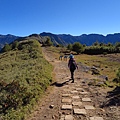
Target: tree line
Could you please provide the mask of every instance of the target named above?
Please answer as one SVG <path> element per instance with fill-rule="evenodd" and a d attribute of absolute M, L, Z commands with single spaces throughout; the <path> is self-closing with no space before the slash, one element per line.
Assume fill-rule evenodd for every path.
<path fill-rule="evenodd" d="M 81 43 L 77 42 L 76 42 L 72 44 L 68 44 L 67 49 L 71 51 L 74 51 L 78 54 L 82 53 L 91 55 L 104 54 L 116 53 L 120 53 L 120 42 L 116 42 L 115 44 L 109 43 L 108 44 L 96 42 L 92 44 L 94 45 L 88 46 L 87 47 L 84 43 L 83 46 Z"/>

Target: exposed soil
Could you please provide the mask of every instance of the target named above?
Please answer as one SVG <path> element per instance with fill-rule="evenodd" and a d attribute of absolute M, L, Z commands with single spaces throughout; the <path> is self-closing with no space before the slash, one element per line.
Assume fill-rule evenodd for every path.
<path fill-rule="evenodd" d="M 70 115 L 72 115 L 74 120 L 90 120 L 90 117 L 94 116 L 98 116 L 103 118 L 105 120 L 120 120 L 120 98 L 119 100 L 120 95 L 120 91 L 119 87 L 117 88 L 106 88 L 97 86 L 93 84 L 93 80 L 97 78 L 99 76 L 93 76 L 89 71 L 88 73 L 88 68 L 80 63 L 78 63 L 78 70 L 75 71 L 75 83 L 71 83 L 70 78 L 70 73 L 67 64 L 68 61 L 61 61 L 57 58 L 55 57 L 53 53 L 44 48 L 43 47 L 43 52 L 45 56 L 45 57 L 54 67 L 53 75 L 54 77 L 54 81 L 51 85 L 46 92 L 46 93 L 39 104 L 36 108 L 36 110 L 32 113 L 28 119 L 31 120 L 73 120 L 71 119 L 62 119 L 61 116 Z M 83 101 L 83 105 L 88 104 L 86 105 L 92 104 L 95 108 L 95 110 L 87 110 L 87 115 L 80 115 L 74 114 L 73 110 L 61 110 L 61 106 L 64 104 L 61 102 L 62 98 L 62 94 L 63 95 L 65 90 L 67 89 L 71 89 L 72 91 L 72 88 L 77 86 L 78 85 L 79 86 L 89 93 L 87 96 L 83 95 L 80 95 L 80 98 L 87 97 L 88 97 L 92 100 L 91 103 L 84 103 Z M 88 83 L 92 82 L 91 83 L 91 84 Z"/>

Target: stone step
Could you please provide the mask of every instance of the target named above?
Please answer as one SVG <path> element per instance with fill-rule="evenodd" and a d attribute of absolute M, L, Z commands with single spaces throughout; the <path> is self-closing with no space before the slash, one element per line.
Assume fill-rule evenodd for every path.
<path fill-rule="evenodd" d="M 74 90 L 70 92 L 73 94 L 78 93 L 78 91 Z"/>
<path fill-rule="evenodd" d="M 65 118 L 65 120 L 74 120 L 74 117 L 71 115 L 66 115 Z"/>
<path fill-rule="evenodd" d="M 85 109 L 82 109 L 74 108 L 74 114 L 82 115 L 86 115 L 87 114 Z"/>
<path fill-rule="evenodd" d="M 67 98 L 63 98 L 62 101 L 62 103 L 71 103 L 72 101 L 72 99 Z"/>
<path fill-rule="evenodd" d="M 76 88 L 77 91 L 84 91 L 84 89 L 82 88 Z"/>
<path fill-rule="evenodd" d="M 80 99 L 80 97 L 78 96 L 72 96 L 73 99 Z"/>
<path fill-rule="evenodd" d="M 83 95 L 88 95 L 90 93 L 86 92 L 78 92 Z"/>
<path fill-rule="evenodd" d="M 90 117 L 90 120 L 103 120 L 103 118 L 101 117 L 93 116 L 95 117 Z"/>
<path fill-rule="evenodd" d="M 90 105 L 85 105 L 85 109 L 95 109 L 95 107 Z"/>
<path fill-rule="evenodd" d="M 82 101 L 85 102 L 91 102 L 91 99 L 89 98 L 82 98 Z"/>
<path fill-rule="evenodd" d="M 72 102 L 72 105 L 75 106 L 82 106 L 82 102 Z"/>
<path fill-rule="evenodd" d="M 72 110 L 72 105 L 62 105 L 62 108 L 60 109 L 65 110 Z"/>
<path fill-rule="evenodd" d="M 62 97 L 71 97 L 71 94 L 62 94 Z"/>
<path fill-rule="evenodd" d="M 98 116 L 94 116 L 95 114 L 94 115 L 93 113 L 93 117 L 89 117 L 89 114 L 90 110 L 94 112 L 95 108 L 93 105 L 88 105 L 91 104 L 92 101 L 91 98 L 88 97 L 90 93 L 83 89 L 81 86 L 74 83 L 75 84 L 71 84 L 71 86 L 68 86 L 64 88 L 63 89 L 62 99 L 61 102 L 65 104 L 63 106 L 62 104 L 61 110 L 71 110 L 72 113 L 68 114 L 70 115 L 65 115 L 65 114 L 62 116 L 61 116 L 60 120 L 75 120 L 74 115 L 85 115 L 86 117 L 87 113 L 88 111 L 88 119 L 91 120 L 103 120 L 103 118 Z M 86 88 L 89 86 L 85 86 Z"/>

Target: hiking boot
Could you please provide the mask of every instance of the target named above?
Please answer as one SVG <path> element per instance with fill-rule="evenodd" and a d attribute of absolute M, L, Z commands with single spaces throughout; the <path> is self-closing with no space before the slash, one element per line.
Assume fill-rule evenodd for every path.
<path fill-rule="evenodd" d="M 71 83 L 74 83 L 74 79 L 73 79 Z"/>

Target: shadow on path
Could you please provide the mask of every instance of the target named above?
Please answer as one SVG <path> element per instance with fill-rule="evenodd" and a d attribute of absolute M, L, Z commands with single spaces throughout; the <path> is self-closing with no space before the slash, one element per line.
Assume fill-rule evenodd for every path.
<path fill-rule="evenodd" d="M 55 82 L 50 85 L 52 86 L 61 87 L 65 85 L 68 85 L 66 84 L 72 80 L 70 79 L 62 83 Z"/>

